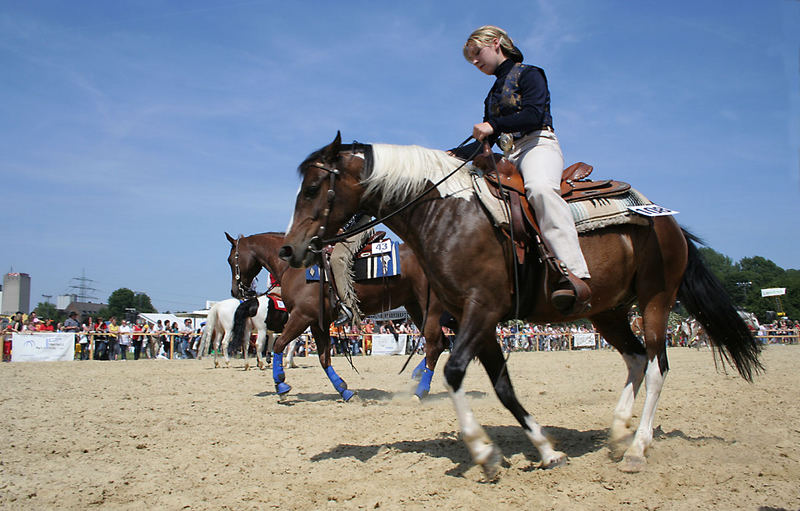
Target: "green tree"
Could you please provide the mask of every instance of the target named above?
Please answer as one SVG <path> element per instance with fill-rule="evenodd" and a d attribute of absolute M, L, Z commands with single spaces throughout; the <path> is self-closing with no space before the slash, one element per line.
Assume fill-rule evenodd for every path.
<path fill-rule="evenodd" d="M 760 321 L 766 321 L 766 311 L 771 310 L 775 311 L 779 308 L 777 299 L 773 297 L 761 297 L 761 289 L 780 287 L 786 288 L 786 295 L 780 298 L 780 303 L 789 318 L 800 319 L 800 270 L 785 270 L 770 260 L 760 256 L 746 257 L 735 263 L 728 257 L 707 247 L 703 247 L 699 250 L 707 266 L 722 283 L 726 291 L 736 306 L 756 314 Z"/>
<path fill-rule="evenodd" d="M 143 313 L 154 313 L 158 311 L 152 305 L 150 297 L 144 293 L 135 293 L 134 300 L 134 306 L 138 312 Z"/>
<path fill-rule="evenodd" d="M 38 318 L 43 320 L 50 319 L 57 323 L 63 321 L 65 317 L 64 313 L 56 309 L 56 306 L 48 302 L 39 302 L 34 310 Z"/>
<path fill-rule="evenodd" d="M 114 316 L 121 319 L 126 317 L 126 312 L 130 309 L 135 309 L 138 313 L 147 312 L 157 312 L 153 306 L 149 297 L 143 293 L 135 293 L 131 290 L 127 288 L 120 288 L 111 293 L 108 299 L 108 306 L 100 313 L 106 317 Z"/>

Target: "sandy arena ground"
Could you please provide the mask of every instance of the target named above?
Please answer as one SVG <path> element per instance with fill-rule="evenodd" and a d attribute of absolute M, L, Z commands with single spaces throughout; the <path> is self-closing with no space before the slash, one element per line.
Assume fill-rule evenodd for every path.
<path fill-rule="evenodd" d="M 299 359 L 300 368 L 287 371 L 293 390 L 286 404 L 277 402 L 269 371 L 243 371 L 240 359 L 229 369 L 213 369 L 212 360 L 112 362 L 6 363 L 0 365 L 0 506 L 4 509 L 231 509 L 610 509 L 746 509 L 751 510 L 800 509 L 800 408 L 798 401 L 800 346 L 770 346 L 763 356 L 768 371 L 751 386 L 733 373 L 716 372 L 711 352 L 678 347 L 669 351 L 671 367 L 656 419 L 656 436 L 643 474 L 620 473 L 605 446 L 606 433 L 625 374 L 622 359 L 614 352 L 511 353 L 510 371 L 521 401 L 570 459 L 567 466 L 550 471 L 538 470 L 538 456 L 521 429 L 496 398 L 479 363 L 471 364 L 465 384 L 477 417 L 502 450 L 507 462 L 497 483 L 486 483 L 459 438 L 457 421 L 443 382 L 440 362 L 431 397 L 420 405 L 409 400 L 409 374 L 397 376 L 403 357 L 358 357 L 356 374 L 341 357 L 333 365 L 359 395 L 350 403 L 341 402 L 314 358 Z"/>

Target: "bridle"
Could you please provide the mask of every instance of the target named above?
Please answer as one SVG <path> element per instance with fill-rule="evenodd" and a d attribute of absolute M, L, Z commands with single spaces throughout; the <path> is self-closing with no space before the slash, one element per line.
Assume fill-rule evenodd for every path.
<path fill-rule="evenodd" d="M 308 250 L 319 256 L 327 243 L 323 243 L 323 238 L 326 232 L 328 219 L 336 197 L 335 187 L 336 179 L 342 173 L 339 169 L 327 167 L 319 163 L 313 163 L 308 165 L 328 172 L 329 176 L 329 185 L 327 193 L 327 200 L 325 208 L 322 215 L 322 220 L 319 225 L 317 233 L 309 241 Z"/>
<path fill-rule="evenodd" d="M 252 282 L 250 288 L 246 288 L 243 283 L 241 276 L 241 272 L 239 264 L 239 242 L 242 237 L 241 234 L 236 240 L 234 245 L 235 249 L 234 254 L 234 277 L 237 283 L 237 288 L 240 294 L 241 300 L 245 300 L 255 294 L 252 291 Z"/>

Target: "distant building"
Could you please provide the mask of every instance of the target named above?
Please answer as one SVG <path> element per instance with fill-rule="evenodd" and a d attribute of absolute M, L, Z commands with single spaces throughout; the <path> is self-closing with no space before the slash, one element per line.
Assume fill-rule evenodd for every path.
<path fill-rule="evenodd" d="M 83 321 L 90 317 L 97 318 L 97 313 L 102 309 L 107 307 L 106 304 L 87 302 L 81 302 L 73 301 L 63 310 L 68 314 L 74 310 L 78 315 L 79 321 Z"/>
<path fill-rule="evenodd" d="M 30 275 L 23 273 L 9 273 L 4 276 L 3 283 L 2 304 L 0 313 L 5 314 L 13 314 L 19 311 L 25 314 L 30 313 L 30 284 L 31 280 Z"/>
<path fill-rule="evenodd" d="M 57 301 L 56 306 L 57 310 L 66 310 L 68 306 L 72 303 L 77 301 L 77 294 L 67 294 L 65 295 L 61 295 L 57 296 Z"/>

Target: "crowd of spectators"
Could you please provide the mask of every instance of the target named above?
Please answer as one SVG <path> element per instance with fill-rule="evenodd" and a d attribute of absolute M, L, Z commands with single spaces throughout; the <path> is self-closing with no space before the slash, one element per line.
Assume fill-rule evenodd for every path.
<path fill-rule="evenodd" d="M 3 359 L 9 361 L 11 348 L 10 333 L 61 332 L 74 333 L 76 337 L 76 356 L 82 360 L 89 359 L 91 341 L 94 340 L 93 358 L 99 360 L 122 360 L 148 358 L 195 358 L 197 345 L 202 331 L 192 329 L 191 320 L 185 320 L 183 325 L 173 322 L 160 320 L 151 325 L 141 320 L 131 322 L 113 317 L 108 320 L 88 318 L 80 323 L 74 312 L 61 324 L 49 319 L 42 320 L 33 312 L 27 316 L 18 312 L 0 325 L 4 340 Z M 511 322 L 496 326 L 496 336 L 504 351 L 553 351 L 574 349 L 572 341 L 577 334 L 595 334 L 594 348 L 604 349 L 609 347 L 605 340 L 585 324 L 540 325 L 520 322 Z M 424 353 L 425 341 L 415 324 L 409 321 L 376 321 L 366 317 L 359 326 L 331 326 L 332 354 L 370 355 L 372 350 L 372 338 L 374 334 L 408 335 L 407 352 Z M 762 324 L 753 332 L 757 339 L 764 344 L 777 343 L 797 343 L 800 338 L 800 322 L 783 318 L 770 324 Z M 667 330 L 667 343 L 671 346 L 688 346 L 690 339 L 678 328 Z M 300 357 L 316 352 L 316 346 L 307 332 L 295 353 Z M 446 349 L 451 348 L 456 334 L 449 328 L 443 327 Z"/>
<path fill-rule="evenodd" d="M 82 360 L 88 360 L 91 352 L 94 360 L 122 360 L 146 358 L 194 358 L 196 354 L 195 348 L 201 334 L 201 330 L 194 330 L 188 318 L 182 326 L 176 321 L 157 321 L 153 326 L 141 319 L 134 322 L 123 319 L 119 320 L 115 317 L 105 320 L 89 317 L 80 323 L 75 312 L 71 312 L 63 323 L 56 323 L 52 320 L 40 320 L 34 311 L 28 315 L 18 312 L 0 326 L 0 331 L 3 335 L 3 360 L 9 360 L 11 351 L 11 333 L 42 333 L 51 332 L 74 333 L 76 337 L 76 357 Z M 95 347 L 92 353 L 92 340 Z"/>

